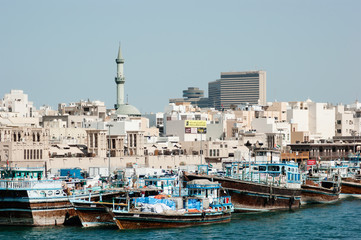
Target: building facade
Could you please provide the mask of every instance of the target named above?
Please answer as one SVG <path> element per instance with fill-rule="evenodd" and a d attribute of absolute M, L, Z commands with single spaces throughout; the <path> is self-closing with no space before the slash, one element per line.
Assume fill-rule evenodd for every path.
<path fill-rule="evenodd" d="M 45 160 L 49 159 L 49 130 L 44 128 L 16 127 L 0 127 L 0 160 L 1 166 L 6 165 L 10 167 L 42 167 Z"/>
<path fill-rule="evenodd" d="M 208 89 L 208 100 L 210 105 L 217 109 L 228 109 L 238 105 L 247 103 L 251 104 L 255 104 L 266 105 L 266 71 L 250 71 L 246 72 L 221 72 L 221 78 L 213 82 L 209 82 Z"/>

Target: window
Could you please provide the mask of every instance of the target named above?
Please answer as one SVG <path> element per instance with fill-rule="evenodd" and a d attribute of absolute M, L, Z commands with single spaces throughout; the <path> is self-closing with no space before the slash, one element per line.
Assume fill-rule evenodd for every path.
<path fill-rule="evenodd" d="M 269 166 L 268 169 L 270 171 L 274 171 L 272 172 L 276 171 L 280 171 L 280 167 L 278 166 Z"/>
<path fill-rule="evenodd" d="M 212 156 L 212 150 L 209 150 L 209 155 Z"/>
<path fill-rule="evenodd" d="M 217 156 L 219 156 L 219 149 L 217 149 Z"/>
<path fill-rule="evenodd" d="M 266 166 L 259 166 L 259 171 L 266 171 Z"/>

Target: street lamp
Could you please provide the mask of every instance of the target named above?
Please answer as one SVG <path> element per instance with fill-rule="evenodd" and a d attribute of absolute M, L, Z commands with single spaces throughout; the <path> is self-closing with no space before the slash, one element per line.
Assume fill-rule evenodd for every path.
<path fill-rule="evenodd" d="M 353 141 L 354 139 L 353 144 L 353 151 L 356 156 L 356 137 L 357 131 L 356 130 L 352 130 L 351 135 L 353 135 Z"/>
<path fill-rule="evenodd" d="M 249 171 L 249 176 L 251 176 L 251 158 L 252 154 L 251 156 L 252 148 L 252 144 L 248 141 L 244 144 L 249 150 L 249 164 L 248 168 L 249 166 L 249 170 L 248 173 Z"/>
<path fill-rule="evenodd" d="M 111 149 L 111 143 L 110 128 L 114 126 L 112 124 L 108 124 L 106 125 L 108 128 L 108 139 L 109 143 L 108 154 L 108 180 L 110 183 L 111 174 L 110 169 L 110 165 Z"/>

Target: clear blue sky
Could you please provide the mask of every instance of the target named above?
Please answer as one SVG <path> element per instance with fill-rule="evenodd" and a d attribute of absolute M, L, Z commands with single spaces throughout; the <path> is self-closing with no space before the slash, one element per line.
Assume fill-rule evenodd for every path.
<path fill-rule="evenodd" d="M 162 1 L 120 1 L 116 0 L 104 1 L 95 0 L 57 1 L 0 0 L 0 97 L 14 89 L 23 89 L 37 108 L 45 103 L 55 108 L 59 102 L 67 103 L 86 99 L 104 101 L 108 107 L 113 107 L 116 100 L 115 84 L 117 48 L 120 40 L 125 61 L 124 71 L 126 79 L 125 92 L 129 97 L 129 103 L 137 107 L 141 112 L 162 111 L 170 98 L 182 97 L 182 90 L 192 86 L 202 88 L 208 96 L 208 82 L 218 79 L 221 72 L 230 71 L 265 70 L 267 74 L 267 101 L 300 101 L 309 98 L 314 101 L 349 104 L 361 98 L 361 1 L 306 0 L 263 1 L 253 0 L 243 1 L 239 0 L 217 1 L 206 0 Z"/>

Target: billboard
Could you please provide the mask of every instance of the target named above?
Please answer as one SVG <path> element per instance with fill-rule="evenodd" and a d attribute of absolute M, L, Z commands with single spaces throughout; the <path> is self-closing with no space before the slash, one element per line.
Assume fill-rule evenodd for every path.
<path fill-rule="evenodd" d="M 207 124 L 207 122 L 203 120 L 185 120 L 185 127 L 197 127 L 195 128 L 201 127 L 206 128 Z"/>
<path fill-rule="evenodd" d="M 197 132 L 197 128 L 193 128 L 187 127 L 185 129 L 185 133 L 189 133 L 196 134 Z"/>
<path fill-rule="evenodd" d="M 207 129 L 205 128 L 197 128 L 197 133 L 198 133 L 202 134 L 207 133 Z"/>
<path fill-rule="evenodd" d="M 207 127 L 206 129 L 207 123 L 207 122 L 203 120 L 185 120 L 185 133 L 188 134 L 203 134 L 207 133 Z"/>
<path fill-rule="evenodd" d="M 307 165 L 316 165 L 316 160 L 310 159 L 308 160 L 307 161 Z"/>

